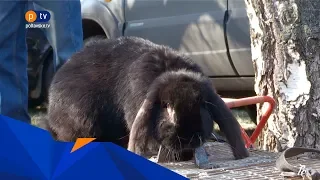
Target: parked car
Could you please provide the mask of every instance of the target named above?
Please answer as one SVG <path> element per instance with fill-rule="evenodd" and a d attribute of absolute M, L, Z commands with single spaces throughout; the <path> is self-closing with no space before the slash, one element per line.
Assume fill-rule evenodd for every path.
<path fill-rule="evenodd" d="M 41 29 L 27 29 L 27 35 L 28 57 L 28 68 L 29 94 L 29 105 L 32 106 L 40 105 L 46 98 L 49 85 L 54 74 L 53 67 L 53 56 L 52 49 L 45 35 Z"/>
<path fill-rule="evenodd" d="M 99 0 L 81 0 L 83 23 L 84 40 L 90 38 L 97 36 L 103 36 L 107 38 L 116 38 L 122 36 L 139 36 L 150 40 L 156 43 L 170 46 L 191 56 L 203 69 L 206 74 L 213 80 L 214 84 L 218 91 L 253 91 L 254 73 L 251 57 L 249 22 L 246 12 L 246 6 L 244 0 L 199 0 L 195 1 L 185 0 L 150 0 L 146 1 L 138 0 L 115 0 L 111 1 Z M 50 47 L 45 43 L 41 41 L 36 45 L 34 40 L 29 43 L 38 50 L 34 57 L 30 58 L 29 70 L 31 99 L 36 99 L 44 96 L 52 76 L 51 63 L 52 59 Z M 32 39 L 37 38 L 37 32 L 36 35 L 31 35 Z"/>

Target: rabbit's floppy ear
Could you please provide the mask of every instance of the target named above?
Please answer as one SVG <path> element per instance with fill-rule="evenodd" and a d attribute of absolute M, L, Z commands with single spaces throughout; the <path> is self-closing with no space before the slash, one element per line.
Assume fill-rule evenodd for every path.
<path fill-rule="evenodd" d="M 155 126 L 157 115 L 160 111 L 160 106 L 156 101 L 157 98 L 156 93 L 151 93 L 154 95 L 150 96 L 150 95 L 145 99 L 136 116 L 133 123 L 131 128 L 129 137 L 128 150 L 135 153 L 139 155 L 142 155 L 147 146 L 147 142 L 154 126 Z"/>
<path fill-rule="evenodd" d="M 227 139 L 227 140 L 231 147 L 234 155 L 236 159 L 240 159 L 249 156 L 248 152 L 246 148 L 241 134 L 240 125 L 230 110 L 220 96 L 217 94 L 215 92 L 211 87 L 209 87 L 207 93 L 207 102 L 206 100 L 207 107 L 213 119 L 218 125 L 220 129 L 225 135 Z"/>

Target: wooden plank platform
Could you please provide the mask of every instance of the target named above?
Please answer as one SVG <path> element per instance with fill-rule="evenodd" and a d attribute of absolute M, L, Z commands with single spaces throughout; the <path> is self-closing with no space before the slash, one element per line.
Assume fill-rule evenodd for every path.
<path fill-rule="evenodd" d="M 210 142 L 205 145 L 206 150 L 209 155 L 209 159 L 210 163 L 200 170 L 195 164 L 194 161 L 169 163 L 159 164 L 170 169 L 190 179 L 240 179 L 272 179 L 276 180 L 280 179 L 284 179 L 280 172 L 275 168 L 275 163 L 280 153 L 276 153 L 256 150 L 250 150 L 250 157 L 240 160 L 234 160 L 230 149 L 228 144 L 224 143 Z M 303 155 L 298 157 L 291 159 L 290 158 L 288 162 L 298 166 L 300 164 L 320 171 L 320 159 L 311 159 Z"/>

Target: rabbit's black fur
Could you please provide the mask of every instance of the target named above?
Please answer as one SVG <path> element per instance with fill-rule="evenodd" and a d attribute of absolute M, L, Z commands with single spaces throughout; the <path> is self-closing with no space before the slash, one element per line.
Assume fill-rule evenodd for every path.
<path fill-rule="evenodd" d="M 183 149 L 193 149 L 201 144 L 210 134 L 213 128 L 213 119 L 217 122 L 220 128 L 224 132 L 236 158 L 248 157 L 248 153 L 243 142 L 238 123 L 220 97 L 215 93 L 209 80 L 195 63 L 187 57 L 168 47 L 155 44 L 147 40 L 135 37 L 122 37 L 117 39 L 96 41 L 86 46 L 83 50 L 73 55 L 69 61 L 58 70 L 52 82 L 49 92 L 48 123 L 49 130 L 56 139 L 62 141 L 74 141 L 79 137 L 95 137 L 99 141 L 106 141 L 113 142 L 141 155 L 145 152 L 146 146 L 153 142 L 159 144 L 173 152 L 179 152 Z"/>

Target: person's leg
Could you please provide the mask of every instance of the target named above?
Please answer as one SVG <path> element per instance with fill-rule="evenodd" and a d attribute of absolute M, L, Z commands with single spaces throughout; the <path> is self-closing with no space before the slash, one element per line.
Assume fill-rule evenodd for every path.
<path fill-rule="evenodd" d="M 1 0 L 0 3 L 0 114 L 16 119 L 29 123 L 30 123 L 30 118 L 28 114 L 28 88 L 27 65 L 27 54 L 25 18 L 25 14 L 27 5 L 26 1 L 14 1 L 10 0 L 6 1 Z"/>
<path fill-rule="evenodd" d="M 57 1 L 39 0 L 35 0 L 35 9 L 44 9 L 50 12 L 51 16 L 50 22 L 50 28 L 44 30 L 46 34 L 49 42 L 53 48 L 54 52 L 55 66 L 59 67 L 67 61 L 70 57 L 73 54 L 81 49 L 83 45 L 83 37 L 82 26 L 81 9 L 80 0 L 69 0 Z"/>

